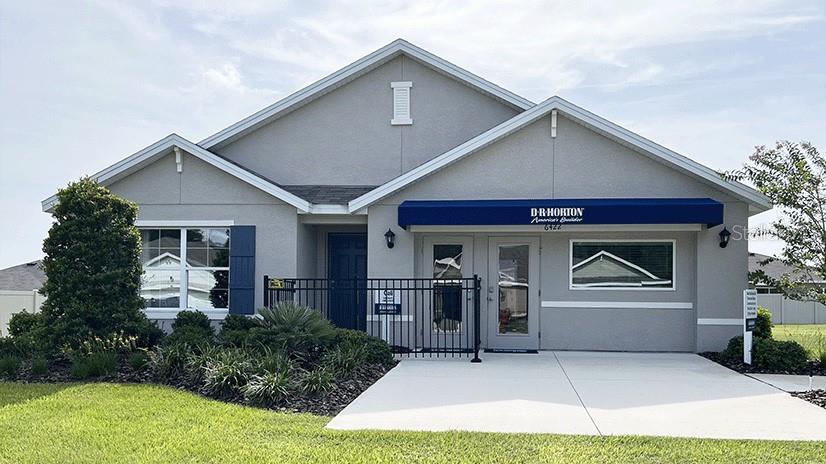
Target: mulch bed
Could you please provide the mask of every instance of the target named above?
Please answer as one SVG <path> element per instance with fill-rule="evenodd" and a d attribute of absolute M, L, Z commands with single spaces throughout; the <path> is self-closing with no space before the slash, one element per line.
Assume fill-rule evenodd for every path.
<path fill-rule="evenodd" d="M 721 359 L 720 353 L 716 352 L 703 352 L 698 354 L 737 372 L 745 374 L 749 373 L 764 374 L 778 374 L 801 375 L 821 375 L 826 376 L 826 366 L 816 361 L 809 361 L 807 367 L 798 371 L 782 371 L 756 368 L 750 365 L 739 362 L 727 362 Z"/>
<path fill-rule="evenodd" d="M 271 405 L 270 409 L 286 412 L 307 413 L 326 416 L 336 415 L 368 388 L 396 365 L 371 364 L 357 368 L 345 379 L 336 379 L 327 393 L 316 395 L 293 394 L 283 404 Z M 170 383 L 160 382 L 154 378 L 149 369 L 136 370 L 127 365 L 121 365 L 116 372 L 106 376 L 82 380 L 87 382 L 135 383 L 142 384 L 152 383 L 161 384 L 198 394 L 203 394 L 192 386 L 177 382 Z M 21 366 L 15 378 L 9 380 L 25 383 L 61 383 L 77 381 L 70 376 L 69 371 L 70 365 L 67 360 L 50 363 L 48 374 L 42 375 L 32 374 L 27 366 Z M 244 404 L 240 398 L 220 398 L 210 397 L 217 400 L 237 404 Z"/>
<path fill-rule="evenodd" d="M 826 409 L 826 390 L 813 390 L 805 392 L 794 392 L 790 394 L 793 396 L 803 399 L 821 407 Z"/>

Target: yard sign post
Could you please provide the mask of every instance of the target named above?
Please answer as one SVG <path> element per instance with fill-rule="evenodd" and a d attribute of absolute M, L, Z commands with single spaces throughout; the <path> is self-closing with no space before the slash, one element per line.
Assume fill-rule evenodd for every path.
<path fill-rule="evenodd" d="M 379 316 L 381 324 L 381 338 L 390 343 L 389 335 L 390 327 L 390 317 L 401 315 L 401 294 L 400 290 L 388 289 L 380 289 L 374 291 L 374 313 Z"/>
<path fill-rule="evenodd" d="M 753 330 L 755 326 L 757 314 L 757 293 L 755 289 L 746 289 L 743 293 L 744 329 L 743 342 L 743 360 L 745 364 L 752 364 L 752 354 Z"/>

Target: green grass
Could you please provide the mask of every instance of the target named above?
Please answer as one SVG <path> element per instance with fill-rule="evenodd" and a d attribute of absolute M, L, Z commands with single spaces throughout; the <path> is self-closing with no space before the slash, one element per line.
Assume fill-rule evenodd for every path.
<path fill-rule="evenodd" d="M 826 324 L 818 324 L 816 325 L 775 325 L 772 330 L 773 338 L 780 340 L 794 340 L 801 344 L 809 353 L 812 358 L 820 357 L 822 353 L 826 353 Z"/>
<path fill-rule="evenodd" d="M 105 384 L 83 384 L 52 386 L 0 383 L 0 463 L 66 463 L 71 462 L 142 463 L 169 462 L 202 463 L 225 462 L 319 463 L 358 462 L 362 463 L 463 462 L 506 463 L 533 462 L 586 463 L 642 462 L 653 463 L 793 463 L 826 462 L 826 443 L 705 440 L 631 437 L 601 437 L 470 433 L 342 432 L 322 429 L 328 418 L 302 414 L 286 414 L 211 401 L 195 395 L 160 386 Z"/>

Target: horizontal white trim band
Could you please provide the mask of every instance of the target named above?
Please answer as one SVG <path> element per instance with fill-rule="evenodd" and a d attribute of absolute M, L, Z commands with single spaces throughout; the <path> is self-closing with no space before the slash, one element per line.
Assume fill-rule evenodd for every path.
<path fill-rule="evenodd" d="M 611 224 L 601 225 L 563 224 L 559 230 L 545 230 L 545 225 L 503 225 L 499 226 L 483 225 L 412 225 L 408 227 L 408 232 L 491 232 L 495 233 L 512 232 L 526 232 L 556 234 L 562 234 L 566 232 L 621 232 L 625 231 L 638 232 L 661 232 L 681 231 L 694 232 L 703 230 L 704 226 L 699 224 L 657 224 L 639 225 L 633 224 L 619 225 Z M 643 241 L 658 241 L 657 238 Z"/>
<path fill-rule="evenodd" d="M 148 319 L 152 319 L 165 320 L 174 319 L 180 311 L 178 308 L 146 308 L 144 311 Z M 223 320 L 229 313 L 229 309 L 199 309 L 199 311 L 207 315 L 210 320 Z"/>
<path fill-rule="evenodd" d="M 384 316 L 378 315 L 372 314 L 374 315 L 367 315 L 367 321 L 375 322 L 378 321 L 384 321 L 386 317 L 386 319 L 392 322 L 411 322 L 412 320 L 411 315 L 388 315 Z"/>
<path fill-rule="evenodd" d="M 744 323 L 743 319 L 729 318 L 697 318 L 697 325 L 706 325 L 729 326 L 742 326 Z"/>
<path fill-rule="evenodd" d="M 138 220 L 134 223 L 138 227 L 219 227 L 234 226 L 234 220 L 176 220 L 172 221 L 156 220 Z"/>
<path fill-rule="evenodd" d="M 0 295 L 7 296 L 31 296 L 38 293 L 39 289 L 33 289 L 31 290 L 0 290 Z M 38 295 L 41 296 L 43 295 Z"/>
<path fill-rule="evenodd" d="M 568 308 L 591 309 L 666 309 L 689 310 L 693 309 L 693 303 L 689 302 L 645 302 L 613 301 L 542 301 L 541 307 L 546 308 Z"/>

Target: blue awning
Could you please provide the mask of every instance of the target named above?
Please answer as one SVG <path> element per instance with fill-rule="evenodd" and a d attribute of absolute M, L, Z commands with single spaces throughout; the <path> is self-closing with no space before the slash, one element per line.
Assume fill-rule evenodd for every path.
<path fill-rule="evenodd" d="M 710 227 L 723 223 L 723 204 L 708 198 L 653 198 L 649 199 L 531 199 L 505 200 L 405 200 L 398 208 L 398 225 L 404 228 L 413 225 L 562 225 L 601 224 L 704 224 Z"/>

